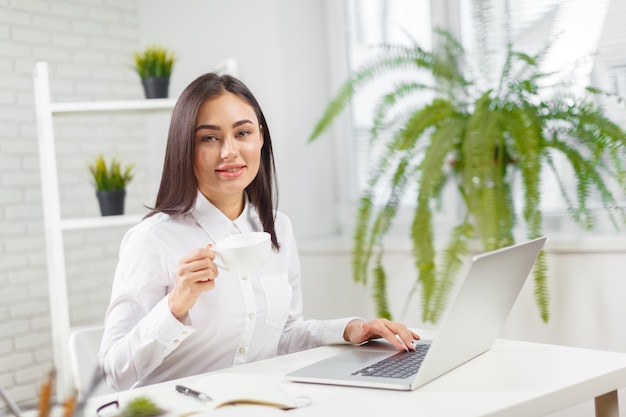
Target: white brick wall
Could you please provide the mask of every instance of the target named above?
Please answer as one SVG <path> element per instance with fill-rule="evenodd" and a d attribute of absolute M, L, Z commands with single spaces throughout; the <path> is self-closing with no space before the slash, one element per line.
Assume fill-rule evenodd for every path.
<path fill-rule="evenodd" d="M 78 0 L 0 0 L 0 334 L 0 383 L 20 405 L 26 405 L 35 401 L 40 381 L 52 364 L 51 338 L 39 167 L 32 78 L 35 62 L 49 61 L 52 101 L 140 98 L 143 94 L 138 78 L 128 66 L 132 51 L 139 47 L 138 2 L 131 0 L 95 0 L 87 2 Z M 148 182 L 149 153 L 146 148 L 145 119 L 137 115 L 65 115 L 55 119 L 62 212 L 63 217 L 99 214 L 96 199 L 87 174 L 86 162 L 100 152 L 134 162 L 137 167 L 137 178 L 128 189 L 127 212 L 142 212 L 142 204 L 152 204 Z M 119 243 L 125 229 L 72 232 L 65 233 L 71 325 L 101 323 L 108 299 Z"/>

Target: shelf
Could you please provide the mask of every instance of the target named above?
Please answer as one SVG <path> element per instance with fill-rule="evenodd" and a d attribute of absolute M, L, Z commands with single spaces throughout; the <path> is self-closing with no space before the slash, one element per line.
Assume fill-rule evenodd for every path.
<path fill-rule="evenodd" d="M 61 230 L 75 230 L 97 228 L 121 226 L 132 226 L 139 223 L 143 216 L 138 214 L 133 215 L 123 215 L 107 216 L 61 220 Z"/>
<path fill-rule="evenodd" d="M 48 65 L 44 62 L 38 62 L 33 73 L 38 146 L 46 245 L 46 261 L 48 272 L 48 292 L 50 307 L 50 315 L 53 359 L 56 370 L 56 399 L 66 399 L 73 393 L 73 384 L 70 368 L 68 341 L 71 331 L 63 232 L 70 230 L 81 230 L 97 228 L 122 227 L 131 227 L 140 222 L 144 214 L 137 214 L 84 218 L 62 219 L 61 215 L 55 139 L 53 118 L 65 115 L 80 115 L 100 113 L 149 112 L 171 112 L 176 103 L 176 99 L 158 99 L 116 100 L 89 102 L 84 101 L 55 103 L 51 101 Z"/>
<path fill-rule="evenodd" d="M 102 112 L 139 111 L 162 110 L 172 109 L 176 103 L 176 99 L 148 99 L 143 100 L 128 100 L 112 101 L 90 102 L 64 102 L 50 103 L 50 108 L 53 113 L 68 113 L 91 112 Z"/>

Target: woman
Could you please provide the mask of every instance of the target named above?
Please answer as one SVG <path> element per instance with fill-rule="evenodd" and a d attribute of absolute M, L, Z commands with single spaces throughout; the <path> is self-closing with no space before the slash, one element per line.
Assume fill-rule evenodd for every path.
<path fill-rule="evenodd" d="M 232 76 L 209 73 L 198 78 L 184 90 L 173 110 L 161 182 L 155 206 L 142 222 L 128 231 L 122 242 L 99 357 L 109 385 L 120 390 L 229 367 L 286 353 L 332 343 L 361 343 L 373 338 L 385 337 L 400 349 L 413 349 L 412 342 L 419 337 L 404 325 L 381 319 L 370 321 L 354 318 L 319 321 L 303 319 L 299 260 L 291 224 L 288 218 L 275 210 L 275 171 L 270 133 L 259 104 L 244 84 Z M 271 257 L 259 271 L 251 274 L 238 274 L 216 268 L 212 245 L 229 235 L 255 231 L 270 232 L 273 249 Z"/>

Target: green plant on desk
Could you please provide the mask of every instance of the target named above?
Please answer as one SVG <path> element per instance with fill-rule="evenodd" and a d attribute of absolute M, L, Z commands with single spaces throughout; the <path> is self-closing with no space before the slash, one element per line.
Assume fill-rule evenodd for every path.
<path fill-rule="evenodd" d="M 164 413 L 165 411 L 157 406 L 153 401 L 146 397 L 137 397 L 129 402 L 123 409 L 121 413 L 120 417 L 150 417 L 159 415 Z"/>

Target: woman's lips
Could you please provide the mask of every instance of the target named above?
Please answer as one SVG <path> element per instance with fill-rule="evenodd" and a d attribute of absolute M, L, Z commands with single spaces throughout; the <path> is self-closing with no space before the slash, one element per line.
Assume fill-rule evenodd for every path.
<path fill-rule="evenodd" d="M 226 166 L 216 169 L 216 171 L 220 176 L 228 178 L 238 177 L 238 176 L 242 175 L 245 169 L 245 165 L 239 165 L 233 166 L 235 165 L 231 166 Z"/>

